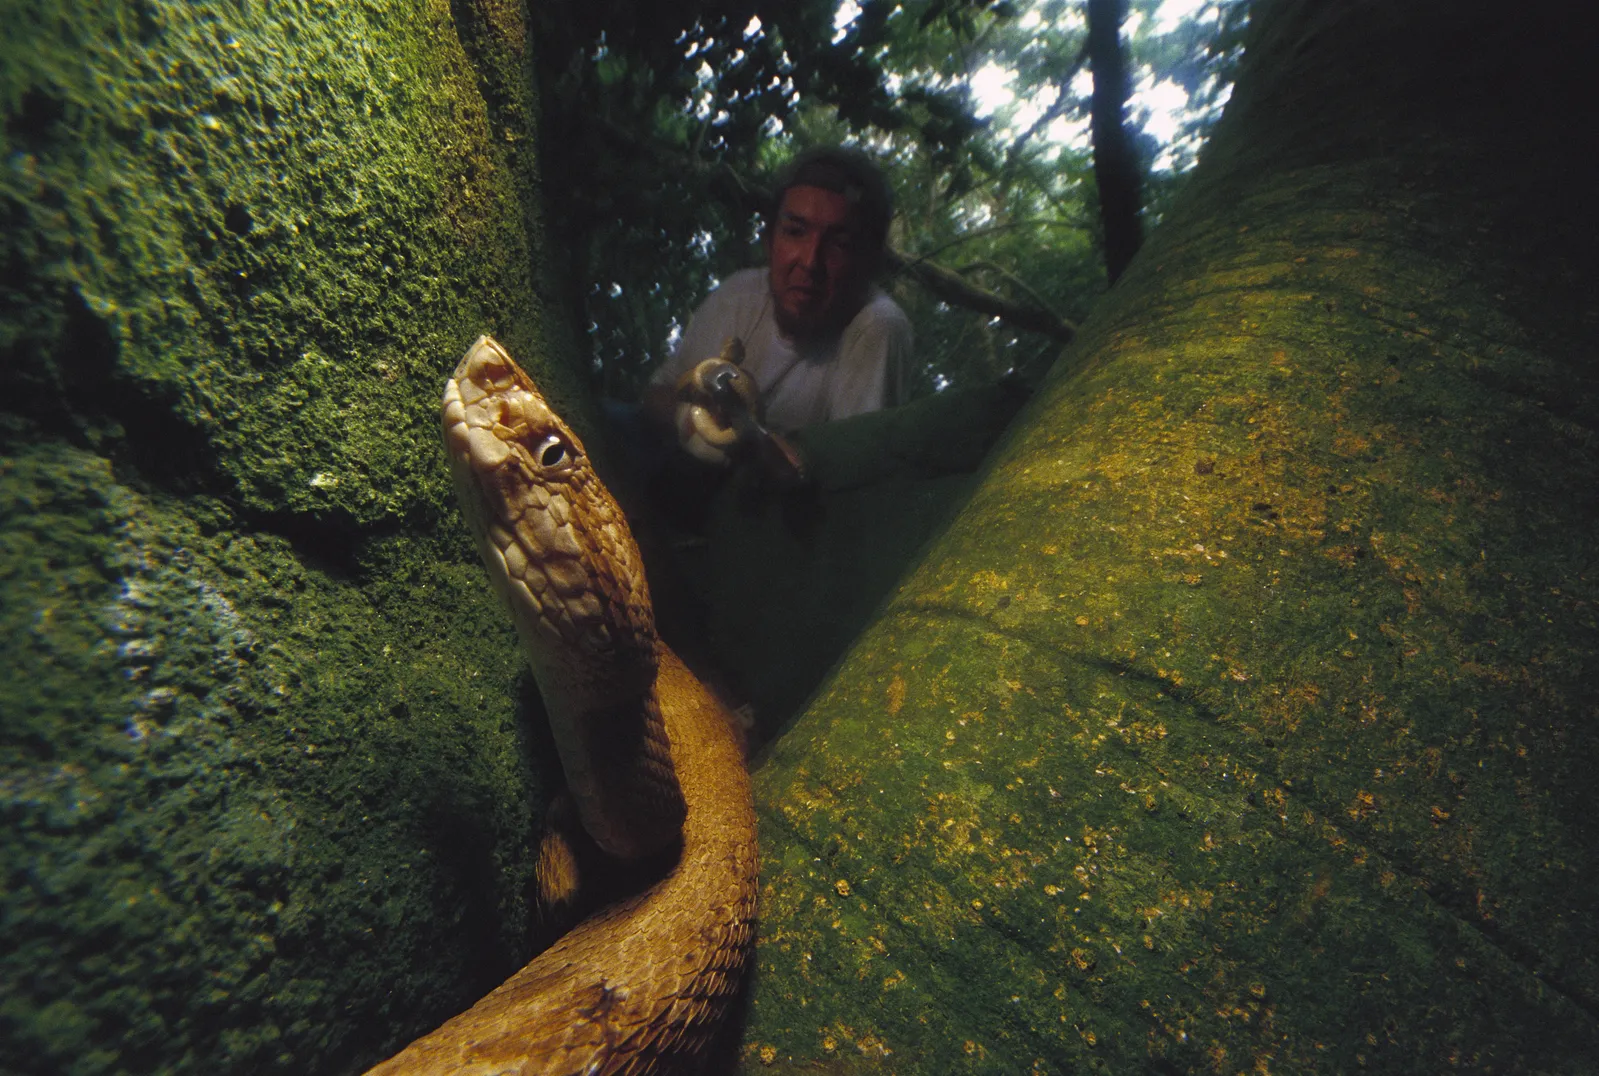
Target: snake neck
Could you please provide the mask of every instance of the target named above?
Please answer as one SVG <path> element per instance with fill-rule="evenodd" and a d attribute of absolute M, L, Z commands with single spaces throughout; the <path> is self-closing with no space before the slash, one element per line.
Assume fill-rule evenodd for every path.
<path fill-rule="evenodd" d="M 559 715 L 552 709 L 550 720 L 566 778 L 586 831 L 610 854 L 631 862 L 671 846 L 679 836 L 686 810 L 654 681 L 647 691 L 584 709 L 573 708 Z"/>
<path fill-rule="evenodd" d="M 472 347 L 445 388 L 442 419 L 444 437 L 459 498 L 492 581 L 507 602 L 547 710 L 563 769 L 585 829 L 605 851 L 627 861 L 667 848 L 678 837 L 686 810 L 673 764 L 658 691 L 662 646 L 656 633 L 642 561 L 620 508 L 593 472 L 581 442 L 550 409 L 529 378 L 495 342 L 485 336 Z"/>

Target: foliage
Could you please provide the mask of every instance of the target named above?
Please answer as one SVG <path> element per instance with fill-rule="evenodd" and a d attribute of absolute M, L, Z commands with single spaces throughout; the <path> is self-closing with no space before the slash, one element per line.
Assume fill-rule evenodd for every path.
<path fill-rule="evenodd" d="M 862 144 L 885 162 L 899 210 L 891 240 L 901 252 L 948 268 L 973 285 L 1078 321 L 1105 286 L 1090 153 L 1085 138 L 1062 142 L 1062 125 L 1085 127 L 1089 84 L 1082 57 L 1086 29 L 1080 3 L 1064 0 L 1009 3 L 981 0 L 872 0 L 856 5 L 678 0 L 641 16 L 617 3 L 558 6 L 543 41 L 545 178 L 563 212 L 554 225 L 570 260 L 565 279 L 575 323 L 586 329 L 594 380 L 607 395 L 632 396 L 669 351 L 677 327 L 715 282 L 737 268 L 761 262 L 758 187 L 801 147 L 830 141 Z M 1031 381 L 1053 357 L 1057 342 L 945 304 L 902 276 L 885 282 L 916 325 L 920 362 L 912 377 L 912 395 L 1018 372 Z M 1126 27 L 1133 71 L 1175 82 L 1200 105 L 1223 100 L 1247 7 L 1234 1 L 1162 30 L 1153 21 L 1160 0 L 1138 0 Z M 1167 147 L 1142 138 L 1142 158 L 1168 166 L 1149 186 L 1152 218 L 1166 205 L 1176 176 L 1193 163 L 1198 131 L 1184 130 Z M 1012 102 L 987 115 L 972 89 L 974 75 L 1010 70 Z"/>

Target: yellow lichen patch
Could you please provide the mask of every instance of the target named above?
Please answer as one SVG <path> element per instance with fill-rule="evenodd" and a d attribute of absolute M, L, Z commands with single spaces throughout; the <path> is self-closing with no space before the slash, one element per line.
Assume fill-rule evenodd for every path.
<path fill-rule="evenodd" d="M 1367 699 L 1357 701 L 1358 719 L 1359 723 L 1363 725 L 1377 724 L 1384 717 L 1386 698 L 1380 695 Z"/>
<path fill-rule="evenodd" d="M 1334 545 L 1325 547 L 1320 550 L 1322 555 L 1334 561 L 1345 568 L 1352 568 L 1364 554 L 1364 549 L 1357 545 Z"/>
<path fill-rule="evenodd" d="M 862 1055 L 870 1057 L 884 1057 L 892 1052 L 880 1037 L 868 1032 L 855 1040 L 856 1047 Z"/>
<path fill-rule="evenodd" d="M 1377 809 L 1374 795 L 1367 791 L 1361 790 L 1356 793 L 1351 805 L 1347 808 L 1347 812 L 1351 818 L 1357 821 L 1363 821 Z"/>
<path fill-rule="evenodd" d="M 1146 720 L 1134 720 L 1118 730 L 1123 742 L 1129 744 L 1149 744 L 1165 739 L 1168 734 L 1167 726 L 1158 720 Z M 1181 680 L 1173 680 L 1175 684 Z"/>
<path fill-rule="evenodd" d="M 1260 801 L 1277 814 L 1280 820 L 1286 820 L 1285 808 L 1288 795 L 1281 788 L 1268 788 L 1261 791 L 1260 796 Z"/>
<path fill-rule="evenodd" d="M 1273 688 L 1257 701 L 1257 707 L 1263 729 L 1287 733 L 1296 731 L 1308 713 L 1320 707 L 1321 688 L 1316 683 L 1302 682 L 1285 688 Z"/>
<path fill-rule="evenodd" d="M 917 827 L 922 839 L 929 842 L 935 850 L 936 859 L 943 863 L 956 863 L 978 850 L 973 837 L 981 831 L 982 822 L 975 807 L 952 793 L 939 793 L 928 802 L 925 815 L 918 819 Z"/>
<path fill-rule="evenodd" d="M 995 571 L 986 569 L 975 573 L 967 580 L 969 585 L 981 591 L 1002 591 L 1007 589 L 1008 584 L 1004 577 Z"/>
<path fill-rule="evenodd" d="M 906 693 L 906 682 L 902 676 L 896 674 L 890 681 L 887 690 L 887 710 L 890 715 L 897 715 L 904 705 Z"/>
<path fill-rule="evenodd" d="M 1181 911 L 1200 910 L 1209 910 L 1214 900 L 1214 892 L 1206 889 L 1170 889 L 1162 892 L 1160 898 L 1161 904 L 1173 911 L 1169 914 L 1176 914 Z"/>

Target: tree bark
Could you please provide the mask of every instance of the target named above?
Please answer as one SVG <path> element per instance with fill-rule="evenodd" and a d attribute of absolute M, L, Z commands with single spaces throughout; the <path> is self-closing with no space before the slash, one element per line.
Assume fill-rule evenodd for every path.
<path fill-rule="evenodd" d="M 528 739 L 538 697 L 457 515 L 437 431 L 441 382 L 477 334 L 494 332 L 580 424 L 586 408 L 577 371 L 564 366 L 558 311 L 540 301 L 540 235 L 524 18 L 519 4 L 160 5 L 8 2 L 0 46 L 0 221 L 0 793 L 0 1072 L 356 1072 L 469 1003 L 517 967 L 534 938 L 528 895 L 545 783 Z"/>
<path fill-rule="evenodd" d="M 1125 121 L 1126 102 L 1129 95 L 1129 75 L 1119 33 L 1127 11 L 1127 0 L 1087 0 L 1088 50 L 1093 77 L 1091 127 L 1095 176 L 1099 198 L 1107 274 L 1112 285 L 1118 280 L 1142 244 L 1141 208 L 1141 170 Z"/>
<path fill-rule="evenodd" d="M 805 1071 L 831 1063 L 861 1072 L 1582 1071 L 1599 1052 L 1599 927 L 1589 909 L 1599 881 L 1599 595 L 1592 554 L 1599 495 L 1593 202 L 1583 189 L 1592 136 L 1564 121 L 1595 107 L 1579 35 L 1562 34 L 1552 5 L 1536 18 L 1488 2 L 1264 3 L 1234 98 L 1187 192 L 997 450 L 977 491 L 757 772 L 764 869 L 758 968 L 745 1046 L 750 1071 Z"/>

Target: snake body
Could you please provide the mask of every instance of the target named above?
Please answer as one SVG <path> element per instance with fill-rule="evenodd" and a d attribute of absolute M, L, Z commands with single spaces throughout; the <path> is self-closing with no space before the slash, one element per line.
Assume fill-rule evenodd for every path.
<path fill-rule="evenodd" d="M 621 511 L 594 473 L 581 444 L 499 343 L 483 336 L 468 351 L 445 388 L 441 424 L 458 492 L 491 579 L 508 602 L 550 716 L 559 753 L 584 826 L 602 848 L 623 861 L 677 851 L 671 869 L 652 886 L 583 921 L 484 998 L 368 1074 L 489 1074 L 666 1073 L 696 1070 L 741 984 L 754 939 L 757 857 L 750 785 L 731 717 L 656 634 L 642 563 Z"/>

